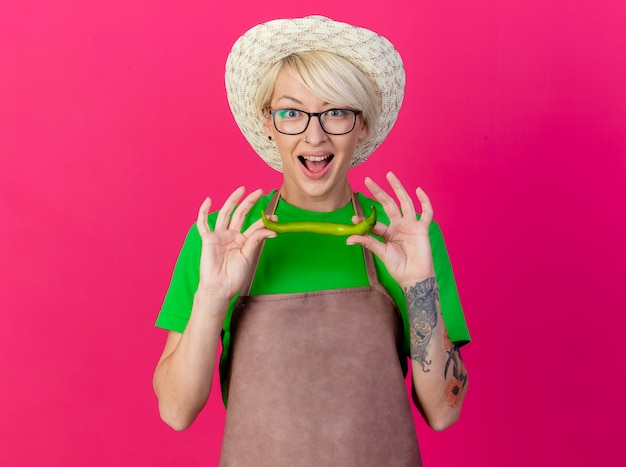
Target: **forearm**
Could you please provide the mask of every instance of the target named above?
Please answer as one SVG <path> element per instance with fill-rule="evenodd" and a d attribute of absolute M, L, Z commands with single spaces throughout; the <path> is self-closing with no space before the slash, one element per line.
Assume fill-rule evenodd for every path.
<path fill-rule="evenodd" d="M 155 372 L 153 384 L 158 399 L 161 418 L 175 430 L 183 430 L 193 422 L 206 403 L 210 393 L 224 315 L 229 303 L 229 299 L 218 297 L 214 294 L 202 293 L 198 291 L 195 296 L 190 319 L 184 332 L 176 341 L 167 344 L 172 347 L 162 355 Z"/>
<path fill-rule="evenodd" d="M 467 390 L 467 372 L 457 345 L 452 344 L 447 335 L 441 313 L 437 286 L 434 276 L 404 289 L 410 326 L 412 372 L 414 392 L 416 403 L 428 424 L 434 429 L 442 430 L 453 424 L 459 417 L 463 400 Z"/>

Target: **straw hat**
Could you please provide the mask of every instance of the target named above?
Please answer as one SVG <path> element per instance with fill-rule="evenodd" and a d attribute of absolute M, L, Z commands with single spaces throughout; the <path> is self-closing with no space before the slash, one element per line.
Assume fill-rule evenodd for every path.
<path fill-rule="evenodd" d="M 263 132 L 262 117 L 255 107 L 256 92 L 264 76 L 274 63 L 293 53 L 311 50 L 332 52 L 349 60 L 374 82 L 381 97 L 381 112 L 375 125 L 376 131 L 371 133 L 357 147 L 350 167 L 358 166 L 381 144 L 395 123 L 404 96 L 405 75 L 402 59 L 394 47 L 387 39 L 369 30 L 319 16 L 310 16 L 296 19 L 278 19 L 255 26 L 239 38 L 234 44 L 226 62 L 225 82 L 229 104 L 237 124 L 247 140 L 266 163 L 278 171 L 282 171 L 282 163 L 278 150 Z"/>

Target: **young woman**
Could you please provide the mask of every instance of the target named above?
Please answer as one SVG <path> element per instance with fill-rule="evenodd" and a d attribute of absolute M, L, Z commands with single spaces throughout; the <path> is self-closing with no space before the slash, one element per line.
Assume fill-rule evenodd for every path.
<path fill-rule="evenodd" d="M 458 419 L 467 388 L 467 373 L 458 348 L 470 341 L 445 247 L 428 197 L 419 187 L 415 193 L 423 213 L 417 215 L 414 200 L 392 172 L 386 177 L 399 203 L 369 177 L 364 181 L 374 198 L 352 192 L 347 175 L 350 168 L 363 162 L 386 137 L 396 119 L 403 98 L 404 72 L 399 54 L 387 40 L 371 31 L 317 16 L 267 22 L 248 31 L 235 44 L 226 63 L 226 80 L 229 103 L 239 127 L 256 152 L 272 167 L 284 173 L 281 188 L 264 196 L 260 189 L 247 194 L 242 186 L 233 192 L 218 212 L 211 212 L 211 199 L 205 200 L 182 248 L 157 325 L 170 331 L 153 379 L 161 416 L 173 429 L 182 430 L 190 425 L 207 402 L 221 338 L 220 376 L 227 415 L 220 465 L 411 466 L 422 465 L 404 380 L 410 356 L 414 402 L 432 429 L 443 430 Z M 378 219 L 370 233 L 353 234 L 349 226 L 362 221 L 375 209 Z M 263 211 L 274 224 L 283 225 L 284 234 L 265 227 L 261 217 Z"/>

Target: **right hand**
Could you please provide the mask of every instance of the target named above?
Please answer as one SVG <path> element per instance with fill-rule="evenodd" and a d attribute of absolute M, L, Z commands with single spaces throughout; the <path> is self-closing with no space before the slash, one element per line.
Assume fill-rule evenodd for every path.
<path fill-rule="evenodd" d="M 253 261 L 257 250 L 264 239 L 277 236 L 275 233 L 265 228 L 260 219 L 254 223 L 242 233 L 241 229 L 246 216 L 250 210 L 263 194 L 263 190 L 259 189 L 249 194 L 239 203 L 245 192 L 245 187 L 239 187 L 226 200 L 216 219 L 215 227 L 212 232 L 207 223 L 207 219 L 212 203 L 211 198 L 206 198 L 199 210 L 197 224 L 197 228 L 202 240 L 202 246 L 200 262 L 200 278 L 197 292 L 204 293 L 217 294 L 225 299 L 230 300 L 235 294 L 239 292 L 251 270 L 254 266 Z"/>

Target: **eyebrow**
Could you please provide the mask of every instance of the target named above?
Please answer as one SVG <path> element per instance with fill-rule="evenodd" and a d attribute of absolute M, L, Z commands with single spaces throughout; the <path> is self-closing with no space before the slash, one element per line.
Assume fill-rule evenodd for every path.
<path fill-rule="evenodd" d="M 300 105 L 304 105 L 300 100 L 294 97 L 287 95 L 283 95 L 277 99 L 277 102 L 282 100 L 285 99 L 289 100 L 295 103 Z M 323 102 L 322 105 L 322 106 L 326 106 L 331 104 L 327 102 Z"/>

